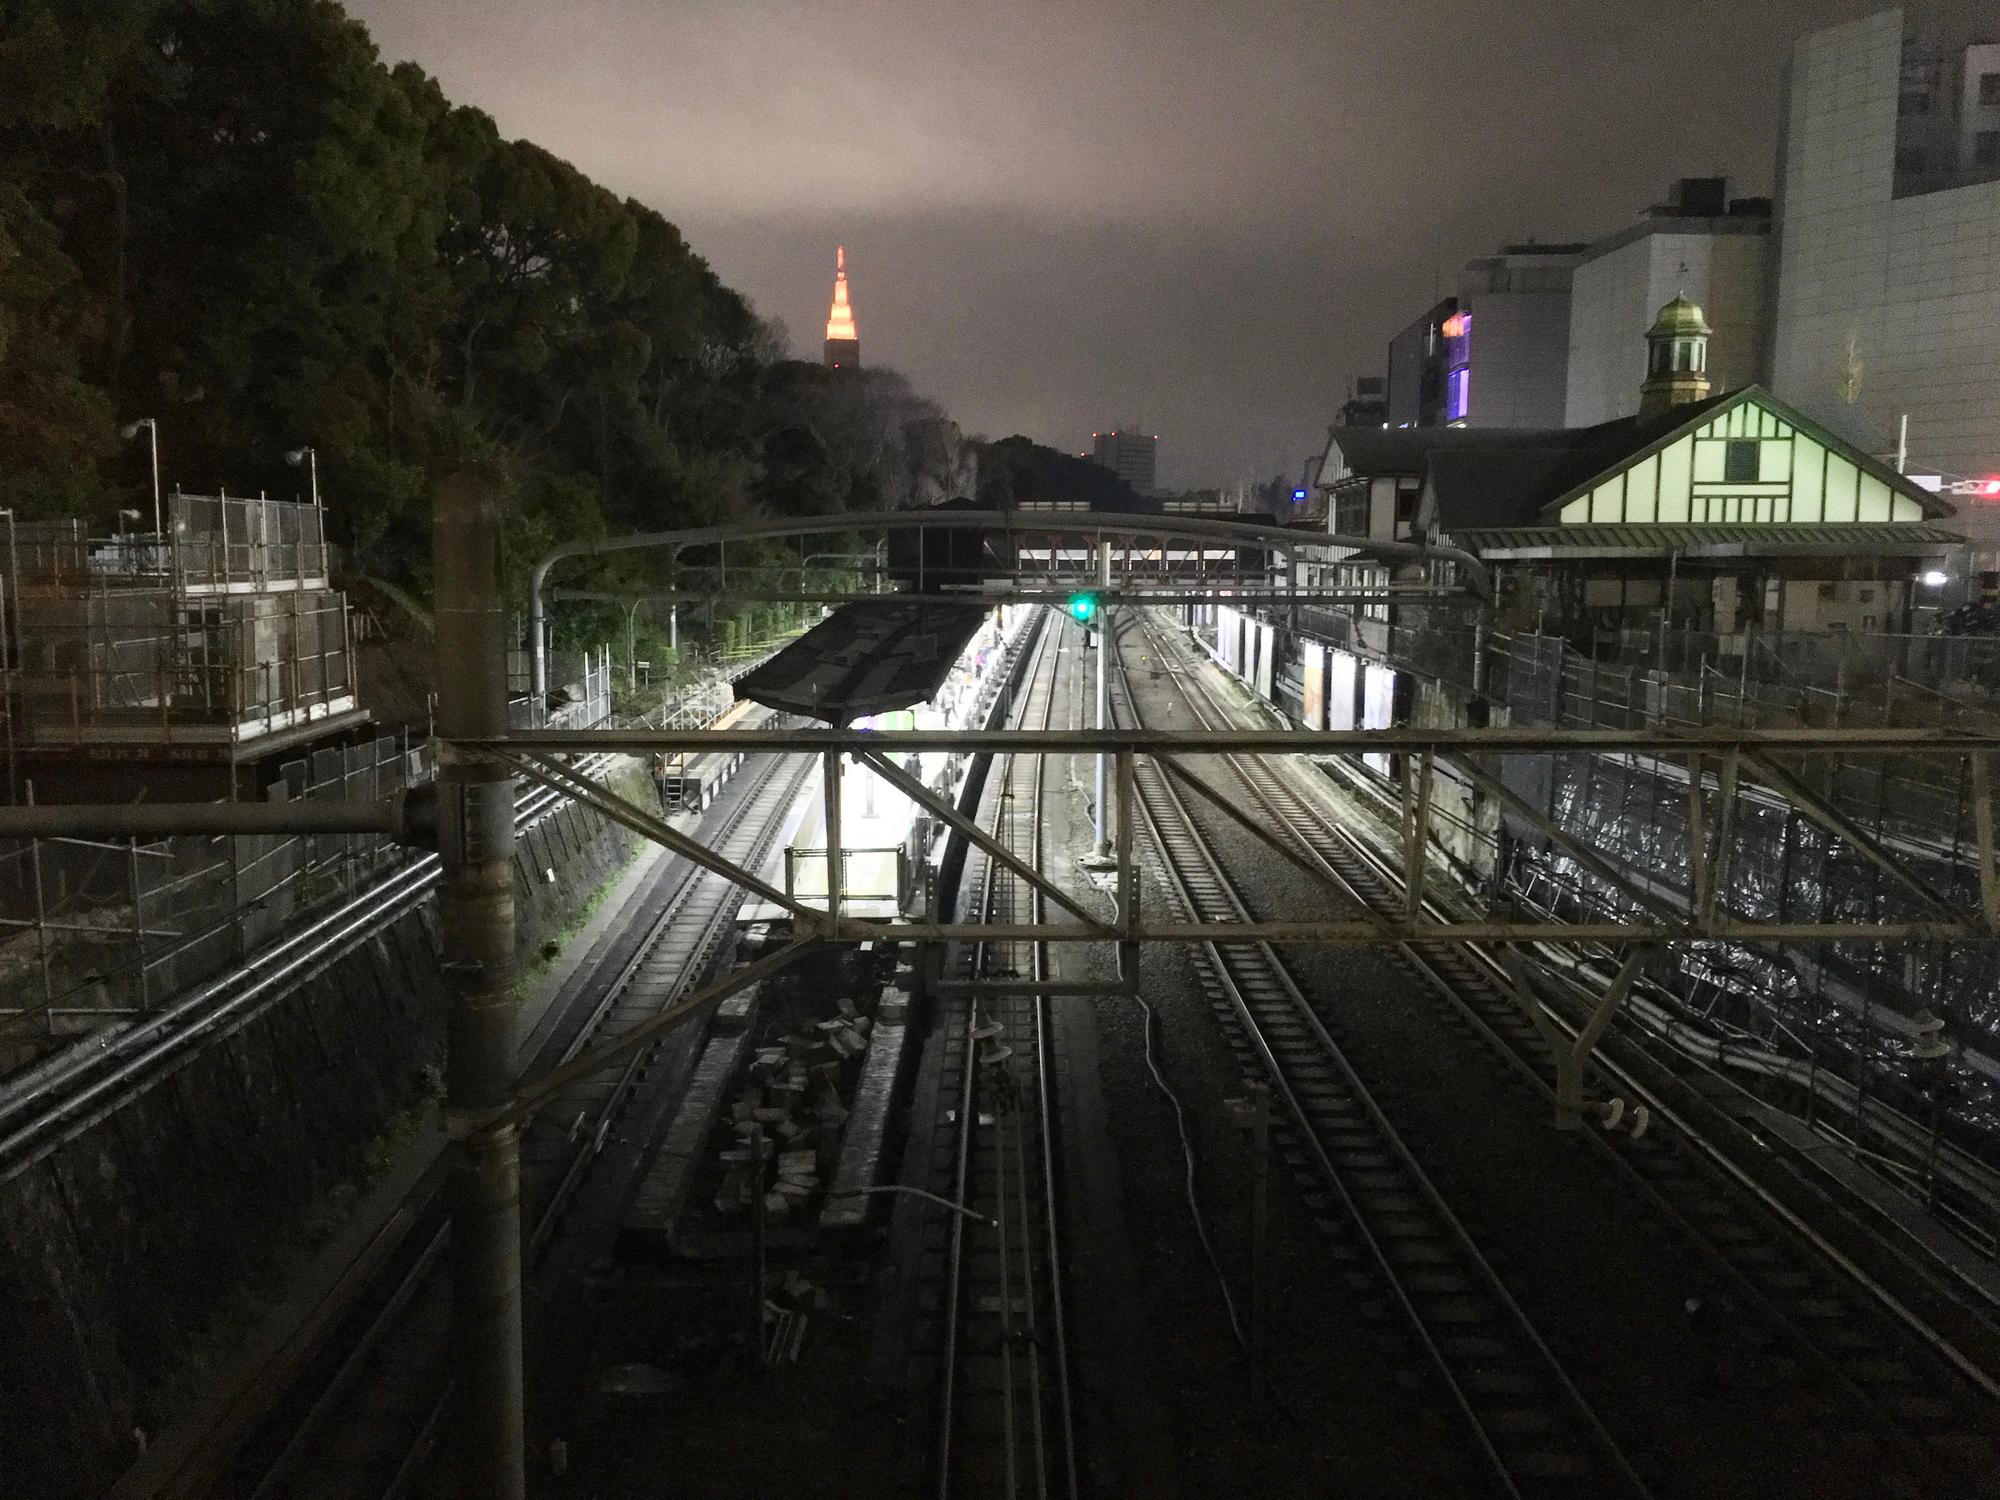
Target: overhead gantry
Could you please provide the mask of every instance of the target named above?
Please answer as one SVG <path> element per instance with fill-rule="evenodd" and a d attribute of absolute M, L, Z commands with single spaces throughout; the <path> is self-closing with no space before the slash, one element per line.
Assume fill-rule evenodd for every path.
<path fill-rule="evenodd" d="M 643 596 L 669 602 L 711 600 L 720 597 L 838 603 L 880 596 L 819 591 L 772 589 L 756 582 L 728 586 L 726 547 L 733 542 L 848 534 L 915 534 L 920 559 L 928 532 L 976 532 L 1003 542 L 1002 555 L 1018 560 L 1024 541 L 1042 543 L 1025 549 L 1048 566 L 985 569 L 980 577 L 954 569 L 937 578 L 916 578 L 916 592 L 962 593 L 996 603 L 1055 602 L 1076 583 L 1101 587 L 1117 603 L 1166 603 L 1228 594 L 1242 602 L 1295 602 L 1354 597 L 1352 591 L 1326 590 L 1299 582 L 1297 564 L 1313 556 L 1332 561 L 1358 554 L 1413 564 L 1435 561 L 1452 564 L 1460 582 L 1446 589 L 1421 584 L 1383 594 L 1422 603 L 1458 596 L 1484 607 L 1493 597 L 1489 570 L 1476 556 L 1459 548 L 1189 516 L 1090 511 L 1065 512 L 942 508 L 757 520 L 563 543 L 540 557 L 530 573 L 531 690 L 537 703 L 546 697 L 548 577 L 555 565 L 577 558 L 646 550 L 666 552 L 670 587 Z M 1286 561 L 1284 582 L 1274 585 L 1268 565 L 1197 571 L 1193 577 L 1176 577 L 1155 563 L 1173 542 L 1207 544 L 1198 551 L 1273 554 Z M 678 587 L 681 553 L 710 546 L 721 552 L 714 581 L 692 588 Z M 1072 555 L 1079 566 L 1064 568 Z"/>

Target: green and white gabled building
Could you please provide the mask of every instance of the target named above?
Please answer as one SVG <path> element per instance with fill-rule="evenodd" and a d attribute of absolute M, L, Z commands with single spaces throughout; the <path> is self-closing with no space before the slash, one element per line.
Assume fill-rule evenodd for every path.
<path fill-rule="evenodd" d="M 1746 630 L 1905 630 L 1923 599 L 1918 578 L 1963 541 L 1948 525 L 1953 507 L 1753 384 L 1719 396 L 1706 395 L 1705 325 L 1699 309 L 1677 297 L 1649 333 L 1648 377 L 1640 414 L 1591 427 L 1534 432 L 1469 429 L 1332 429 L 1322 473 L 1332 531 L 1378 539 L 1445 541 L 1487 559 L 1502 581 L 1504 623 L 1559 631 L 1578 642 L 1661 623 L 1726 635 Z M 1358 552 L 1348 565 L 1355 583 L 1380 582 L 1380 567 Z"/>

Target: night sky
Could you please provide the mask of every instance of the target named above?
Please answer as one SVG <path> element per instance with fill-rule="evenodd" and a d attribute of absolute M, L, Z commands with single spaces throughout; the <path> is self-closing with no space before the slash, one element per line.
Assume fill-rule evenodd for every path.
<path fill-rule="evenodd" d="M 1739 195 L 1770 191 L 1784 63 L 1798 34 L 1880 9 L 1879 0 L 1047 0 L 859 0 L 847 5 L 736 0 L 347 0 L 389 60 L 416 59 L 450 94 L 670 217 L 725 279 L 789 329 L 795 354 L 817 358 L 837 242 L 846 247 L 865 361 L 898 367 L 973 433 L 1026 435 L 1076 452 L 1095 428 L 1125 421 L 1161 434 L 1162 484 L 1192 486 L 1299 469 L 1355 374 L 1383 372 L 1386 343 L 1468 259 L 1516 239 L 1588 239 L 1624 224 L 1680 175 L 1729 174 Z"/>

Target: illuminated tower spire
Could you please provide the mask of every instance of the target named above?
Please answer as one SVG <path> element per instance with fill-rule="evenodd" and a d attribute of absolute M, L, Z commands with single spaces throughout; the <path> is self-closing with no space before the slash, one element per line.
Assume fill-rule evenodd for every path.
<path fill-rule="evenodd" d="M 860 364 L 860 347 L 857 328 L 849 298 L 843 246 L 836 250 L 836 273 L 830 314 L 826 327 L 823 362 L 830 368 L 858 368 Z"/>

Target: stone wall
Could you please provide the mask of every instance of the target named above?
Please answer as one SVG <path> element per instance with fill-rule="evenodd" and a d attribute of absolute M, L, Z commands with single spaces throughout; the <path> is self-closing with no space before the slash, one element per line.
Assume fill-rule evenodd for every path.
<path fill-rule="evenodd" d="M 246 1331 L 260 1310 L 257 1288 L 272 1283 L 339 1185 L 355 1176 L 362 1151 L 398 1115 L 423 1099 L 444 1044 L 436 917 L 429 903 L 376 935 L 36 1165 L 0 1184 L 0 1492 L 14 1500 L 78 1500 L 101 1493 L 136 1452 L 140 1433 L 157 1433 L 197 1394 L 205 1363 L 226 1357 L 230 1333 Z M 568 803 L 524 833 L 517 857 L 518 954 L 527 965 L 629 858 L 633 836 L 587 809 Z M 640 768 L 632 762 L 613 783 L 643 805 L 653 796 Z"/>

